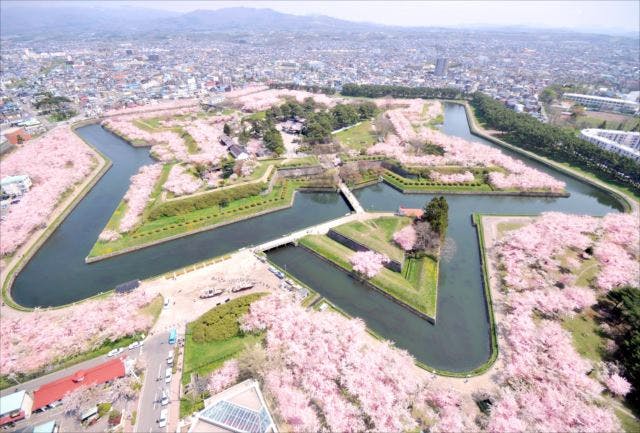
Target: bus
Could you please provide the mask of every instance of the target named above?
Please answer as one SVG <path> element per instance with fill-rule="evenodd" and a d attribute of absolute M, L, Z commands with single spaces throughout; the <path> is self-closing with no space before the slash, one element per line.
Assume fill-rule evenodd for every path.
<path fill-rule="evenodd" d="M 175 328 L 174 328 L 170 330 L 170 332 L 168 342 L 170 344 L 175 344 L 176 340 L 177 333 Z"/>

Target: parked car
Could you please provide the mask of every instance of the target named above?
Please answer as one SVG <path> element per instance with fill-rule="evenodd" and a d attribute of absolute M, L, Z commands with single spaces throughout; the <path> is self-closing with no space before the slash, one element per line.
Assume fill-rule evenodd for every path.
<path fill-rule="evenodd" d="M 107 353 L 107 356 L 110 357 L 116 356 L 123 352 L 125 350 L 121 347 L 119 348 L 117 348 L 113 349 Z"/>
<path fill-rule="evenodd" d="M 169 399 L 168 394 L 166 390 L 163 390 L 161 400 L 161 406 L 165 406 L 169 404 Z"/>
<path fill-rule="evenodd" d="M 172 372 L 172 368 L 167 368 L 165 371 L 165 383 L 169 383 L 171 382 Z"/>
<path fill-rule="evenodd" d="M 167 359 L 167 363 L 170 367 L 171 366 L 173 365 L 174 357 L 174 351 L 172 350 L 171 349 L 168 353 Z"/>
<path fill-rule="evenodd" d="M 158 419 L 159 427 L 166 427 L 167 423 L 168 410 L 167 409 L 163 409 L 160 414 L 159 421 Z"/>
<path fill-rule="evenodd" d="M 140 345 L 140 343 L 136 341 L 132 343 L 128 346 L 129 350 L 133 350 L 139 347 Z"/>

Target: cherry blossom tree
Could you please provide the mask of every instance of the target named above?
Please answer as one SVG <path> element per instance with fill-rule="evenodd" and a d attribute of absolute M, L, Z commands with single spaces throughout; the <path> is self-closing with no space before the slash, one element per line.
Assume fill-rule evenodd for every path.
<path fill-rule="evenodd" d="M 114 294 L 104 299 L 88 300 L 60 310 L 46 310 L 37 309 L 30 313 L 27 321 L 23 316 L 4 316 L 0 322 L 0 374 L 27 373 L 46 370 L 47 366 L 53 366 L 60 360 L 98 347 L 106 341 L 114 341 L 125 336 L 147 331 L 152 322 L 152 317 L 141 310 L 153 299 L 153 295 L 139 289 L 128 294 Z"/>
<path fill-rule="evenodd" d="M 63 194 L 85 179 L 97 164 L 97 160 L 92 150 L 66 124 L 55 128 L 37 138 L 26 142 L 14 151 L 2 158 L 2 176 L 28 175 L 33 183 L 29 191 L 24 194 L 19 203 L 10 205 L 0 221 L 0 255 L 13 253 L 37 228 L 44 228 Z"/>
<path fill-rule="evenodd" d="M 393 239 L 403 250 L 408 251 L 412 250 L 417 240 L 416 232 L 412 224 L 410 224 L 400 230 L 393 235 Z"/>
<path fill-rule="evenodd" d="M 122 234 L 133 229 L 139 221 L 139 219 L 146 206 L 150 196 L 159 178 L 162 171 L 162 167 L 159 163 L 140 167 L 138 174 L 131 177 L 131 184 L 123 199 L 127 205 L 125 212 L 120 221 L 119 226 L 119 230 Z"/>
<path fill-rule="evenodd" d="M 167 181 L 163 184 L 163 189 L 171 192 L 177 196 L 192 194 L 202 187 L 202 182 L 186 170 L 185 166 L 179 165 L 174 165 L 171 169 Z"/>
<path fill-rule="evenodd" d="M 389 262 L 389 259 L 386 255 L 378 253 L 374 251 L 357 251 L 348 259 L 353 266 L 354 271 L 363 275 L 368 278 L 374 277 L 382 268 L 385 263 Z"/>

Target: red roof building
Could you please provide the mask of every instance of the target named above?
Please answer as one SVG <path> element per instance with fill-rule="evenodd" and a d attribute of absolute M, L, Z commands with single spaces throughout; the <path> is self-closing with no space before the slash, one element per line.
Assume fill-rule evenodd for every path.
<path fill-rule="evenodd" d="M 404 208 L 400 206 L 398 211 L 398 215 L 416 218 L 421 218 L 425 212 L 421 209 L 417 208 Z"/>
<path fill-rule="evenodd" d="M 9 142 L 13 145 L 20 144 L 27 141 L 31 139 L 31 135 L 26 132 L 21 128 L 10 128 L 3 132 L 3 134 Z"/>
<path fill-rule="evenodd" d="M 73 374 L 49 383 L 42 386 L 34 392 L 33 405 L 33 410 L 36 410 L 63 398 L 66 394 L 84 386 L 91 386 L 108 382 L 120 377 L 125 377 L 125 366 L 122 358 L 117 358 L 85 370 L 78 370 Z"/>

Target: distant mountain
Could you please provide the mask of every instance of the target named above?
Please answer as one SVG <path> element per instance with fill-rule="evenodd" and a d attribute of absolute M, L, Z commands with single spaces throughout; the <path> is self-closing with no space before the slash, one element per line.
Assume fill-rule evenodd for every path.
<path fill-rule="evenodd" d="M 47 36 L 47 34 L 60 34 L 67 33 L 71 36 L 89 32 L 102 33 L 122 32 L 127 33 L 152 30 L 160 20 L 178 17 L 179 13 L 161 10 L 133 7 L 42 7 L 8 6 L 3 5 L 0 17 L 0 32 L 1 36 L 16 35 L 30 35 Z"/>
<path fill-rule="evenodd" d="M 3 6 L 0 16 L 0 32 L 3 36 L 14 35 L 33 35 L 44 36 L 48 33 L 59 35 L 64 32 L 70 32 L 72 36 L 81 33 L 130 33 L 159 31 L 180 33 L 184 32 L 285 31 L 320 31 L 327 30 L 340 31 L 372 29 L 385 27 L 381 25 L 362 23 L 356 23 L 325 16 L 300 16 L 278 12 L 270 9 L 261 9 L 237 7 L 214 10 L 198 10 L 182 14 L 175 12 L 133 7 L 37 7 Z"/>
<path fill-rule="evenodd" d="M 301 16 L 283 13 L 268 9 L 260 9 L 240 7 L 235 7 L 215 10 L 198 10 L 183 14 L 179 17 L 162 20 L 163 29 L 199 31 L 227 32 L 238 31 L 281 31 L 285 30 L 294 31 L 351 30 L 358 30 L 385 27 L 381 25 L 362 23 L 356 23 L 325 16 Z"/>

